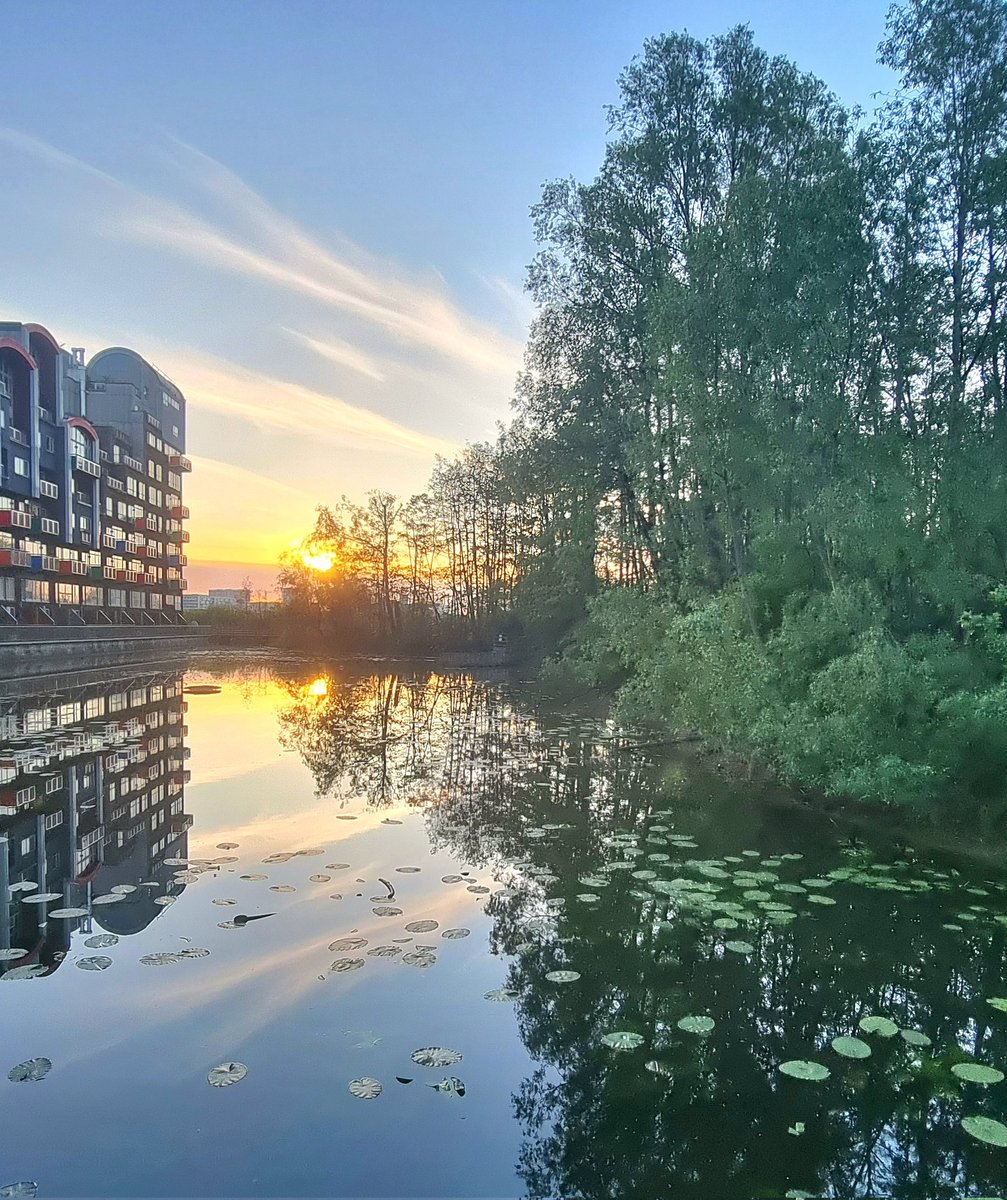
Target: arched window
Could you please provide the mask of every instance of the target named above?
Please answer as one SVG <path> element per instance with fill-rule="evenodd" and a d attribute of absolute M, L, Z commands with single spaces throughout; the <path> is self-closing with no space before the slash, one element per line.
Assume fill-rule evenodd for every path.
<path fill-rule="evenodd" d="M 96 445 L 93 439 L 80 426 L 72 426 L 70 432 L 70 442 L 71 454 L 93 461 L 97 461 Z"/>

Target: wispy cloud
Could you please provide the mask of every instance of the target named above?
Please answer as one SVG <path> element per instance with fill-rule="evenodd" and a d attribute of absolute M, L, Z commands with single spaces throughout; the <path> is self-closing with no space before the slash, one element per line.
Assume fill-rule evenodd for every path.
<path fill-rule="evenodd" d="M 327 361 L 346 367 L 380 383 L 386 382 L 387 377 L 380 368 L 377 362 L 347 342 L 338 339 L 320 340 L 288 327 L 284 326 L 283 331 Z"/>

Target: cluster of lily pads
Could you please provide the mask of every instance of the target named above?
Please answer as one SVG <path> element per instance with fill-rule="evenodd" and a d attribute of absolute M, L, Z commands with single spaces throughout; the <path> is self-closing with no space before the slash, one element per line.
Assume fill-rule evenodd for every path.
<path fill-rule="evenodd" d="M 444 1047 L 423 1047 L 414 1051 L 410 1057 L 415 1065 L 425 1068 L 443 1068 L 453 1066 L 462 1061 L 463 1055 L 458 1051 Z M 351 1080 L 348 1085 L 349 1093 L 357 1098 L 367 1100 L 375 1099 L 382 1094 L 383 1084 L 373 1077 L 365 1076 Z M 462 1098 L 466 1093 L 466 1087 L 463 1081 L 455 1076 L 446 1076 L 435 1082 L 425 1085 L 442 1094 Z M 408 1085 L 414 1082 L 414 1076 L 395 1076 L 396 1082 L 402 1085 Z"/>

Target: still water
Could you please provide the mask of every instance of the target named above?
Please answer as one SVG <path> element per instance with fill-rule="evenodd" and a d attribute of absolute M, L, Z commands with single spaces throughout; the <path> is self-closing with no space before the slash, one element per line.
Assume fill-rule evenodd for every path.
<path fill-rule="evenodd" d="M 744 1200 L 764 1197 L 921 1200 L 1000 1195 L 1007 1187 L 1007 1149 L 996 1145 L 1007 1117 L 1007 887 L 1003 876 L 885 846 L 872 846 L 719 782 L 694 765 L 629 745 L 602 716 L 543 701 L 521 684 L 374 666 L 339 667 L 254 661 L 192 664 L 184 675 L 148 667 L 52 682 L 47 688 L 0 687 L 0 971 L 2 1121 L 0 1195 L 73 1196 L 603 1197 Z"/>

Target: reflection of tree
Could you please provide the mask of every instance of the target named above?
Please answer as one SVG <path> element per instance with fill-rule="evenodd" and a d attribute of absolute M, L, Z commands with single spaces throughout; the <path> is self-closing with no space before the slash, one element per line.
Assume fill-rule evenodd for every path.
<path fill-rule="evenodd" d="M 996 1154 L 968 1141 L 957 1124 L 964 1111 L 1004 1117 L 1005 1097 L 971 1091 L 966 1109 L 946 1062 L 949 1047 L 1004 1065 L 1005 1030 L 985 1024 L 983 998 L 1002 993 L 1007 963 L 1004 928 L 958 920 L 952 915 L 993 897 L 933 892 L 911 895 L 837 884 L 835 908 L 796 901 L 798 920 L 720 933 L 625 871 L 610 871 L 606 888 L 582 884 L 621 853 L 605 840 L 620 830 L 645 830 L 650 813 L 668 809 L 664 823 L 693 836 L 702 849 L 683 851 L 642 839 L 636 866 L 656 866 L 668 879 L 683 872 L 679 858 L 736 855 L 742 847 L 807 855 L 779 875 L 797 881 L 858 860 L 823 842 L 821 829 L 732 794 L 692 764 L 656 764 L 620 750 L 592 721 L 575 721 L 498 685 L 424 673 L 327 677 L 324 696 L 304 681 L 288 684 L 292 702 L 282 718 L 285 739 L 302 753 L 322 791 L 352 789 L 374 803 L 433 800 L 426 817 L 431 842 L 462 860 L 491 868 L 505 886 L 488 900 L 493 951 L 510 956 L 520 1034 L 535 1065 L 513 1100 L 525 1137 L 518 1166 L 528 1197 L 673 1197 L 677 1200 L 749 1200 L 797 1189 L 842 1200 L 950 1200 L 973 1192 L 995 1193 L 1002 1168 Z M 882 1013 L 933 1038 L 933 1053 L 874 1038 L 871 1059 L 847 1063 L 826 1047 L 833 1036 L 854 1032 L 861 1015 Z M 777 1072 L 780 1061 L 812 1057 L 828 1063 L 834 1074 L 822 1085 L 787 1080 Z M 601 1044 L 602 1035 L 618 1028 L 642 1033 L 640 1051 L 617 1053 Z M 718 1024 L 708 1040 L 678 1031 L 677 1021 L 688 1013 L 712 1015 Z M 549 984 L 545 973 L 564 966 L 582 972 L 575 985 Z M 722 950 L 732 936 L 755 945 L 748 958 Z M 915 874 L 905 863 L 894 863 L 891 878 Z M 644 1068 L 654 1058 L 667 1065 L 668 1076 Z M 644 858 L 652 852 L 670 854 L 667 867 Z M 586 891 L 601 897 L 594 905 L 576 899 Z"/>

